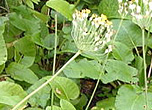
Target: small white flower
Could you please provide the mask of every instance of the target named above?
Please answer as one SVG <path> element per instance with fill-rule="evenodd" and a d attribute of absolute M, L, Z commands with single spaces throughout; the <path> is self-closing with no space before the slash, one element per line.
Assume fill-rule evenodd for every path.
<path fill-rule="evenodd" d="M 135 15 L 135 16 L 137 20 L 141 20 L 143 17 L 140 13 L 139 15 Z"/>
<path fill-rule="evenodd" d="M 108 49 L 105 50 L 105 54 L 111 52 L 112 50 L 112 45 L 108 45 Z"/>
<path fill-rule="evenodd" d="M 141 12 L 141 8 L 138 4 L 137 9 L 137 13 L 140 13 Z"/>
<path fill-rule="evenodd" d="M 129 4 L 129 9 L 133 10 L 137 7 L 136 6 L 135 4 L 131 4 L 130 6 Z"/>
<path fill-rule="evenodd" d="M 152 2 L 149 2 L 149 8 L 151 12 L 152 10 Z"/>

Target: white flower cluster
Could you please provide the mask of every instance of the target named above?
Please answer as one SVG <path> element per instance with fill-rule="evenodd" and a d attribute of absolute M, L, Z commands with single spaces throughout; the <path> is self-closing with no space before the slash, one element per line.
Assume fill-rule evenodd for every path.
<path fill-rule="evenodd" d="M 90 52 L 97 51 L 105 47 L 108 42 L 111 41 L 112 35 L 113 35 L 112 22 L 108 21 L 106 16 L 102 14 L 100 15 L 102 16 L 95 15 L 97 14 L 91 14 L 93 15 L 89 17 L 90 11 L 91 10 L 85 9 L 81 11 L 76 11 L 73 15 L 73 22 L 72 20 L 73 25 L 71 34 L 78 49 L 79 49 L 85 52 Z M 105 53 L 112 51 L 112 46 L 109 45 L 105 51 Z"/>
<path fill-rule="evenodd" d="M 121 14 L 120 15 L 124 14 L 122 15 L 127 15 L 129 13 L 132 17 L 134 22 L 138 24 L 140 27 L 145 27 L 148 23 L 149 25 L 150 20 L 152 16 L 152 1 L 148 0 L 139 0 L 141 1 L 137 0 L 133 0 L 129 1 L 131 0 L 126 0 L 126 2 L 121 1 L 123 0 L 118 0 L 119 4 L 119 10 L 117 11 Z"/>

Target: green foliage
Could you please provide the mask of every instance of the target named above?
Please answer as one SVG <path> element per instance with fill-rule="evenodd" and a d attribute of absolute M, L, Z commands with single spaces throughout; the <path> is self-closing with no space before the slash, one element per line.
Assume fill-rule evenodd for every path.
<path fill-rule="evenodd" d="M 38 79 L 38 77 L 29 69 L 25 67 L 25 66 L 15 62 L 12 62 L 8 67 L 6 71 L 7 73 L 11 75 L 11 77 L 15 79 L 20 81 L 24 81 L 30 83 L 31 84 L 35 83 Z"/>
<path fill-rule="evenodd" d="M 112 60 L 108 60 L 106 65 L 105 69 L 107 72 L 106 74 L 101 77 L 101 79 L 104 83 L 108 83 L 113 81 L 116 80 L 120 80 L 124 82 L 129 82 L 127 83 L 132 82 L 136 82 L 137 80 L 138 79 L 134 76 L 136 76 L 138 71 L 137 70 L 137 69 L 130 66 L 129 66 L 123 62 L 122 61 Z"/>
<path fill-rule="evenodd" d="M 69 4 L 69 3 L 63 0 L 51 0 L 46 3 L 47 6 L 52 8 L 56 10 L 56 11 L 60 13 L 64 16 L 70 20 L 72 20 L 72 15 L 75 9 L 74 5 L 73 4 Z"/>
<path fill-rule="evenodd" d="M 119 89 L 118 94 L 116 98 L 116 109 L 119 110 L 145 110 L 145 101 L 146 103 L 145 97 L 145 93 L 140 87 L 133 85 L 124 85 Z M 148 93 L 148 109 L 146 110 L 148 110 L 152 109 L 152 93 Z"/>
<path fill-rule="evenodd" d="M 30 98 L 29 103 L 33 106 L 40 106 L 44 108 L 47 104 L 47 100 L 48 101 L 50 97 L 50 93 L 51 87 L 48 85 L 45 87 L 32 97 Z M 42 79 L 41 79 L 33 84 L 27 91 L 29 93 L 30 93 L 42 84 L 46 81 L 43 77 Z"/>
<path fill-rule="evenodd" d="M 67 66 L 68 67 L 64 69 L 64 73 L 67 77 L 74 78 L 80 78 L 89 77 L 95 79 L 97 79 L 102 71 L 102 67 L 97 61 L 93 60 L 90 61 L 86 59 L 83 59 L 79 61 L 78 62 L 74 61 L 70 64 Z"/>
<path fill-rule="evenodd" d="M 102 0 L 99 5 L 98 7 L 98 11 L 100 14 L 104 14 L 110 18 L 118 18 L 119 16 L 118 9 L 119 9 L 118 5 L 118 1 L 116 0 Z"/>
<path fill-rule="evenodd" d="M 5 21 L 8 19 L 4 17 L 1 17 L 0 20 L 0 54 L 1 52 L 0 57 L 0 65 L 4 64 L 7 60 L 7 50 L 6 45 L 4 40 L 3 35 L 5 28 Z"/>
<path fill-rule="evenodd" d="M 111 110 L 109 109 L 114 110 L 115 110 L 115 98 L 113 97 L 109 98 L 108 98 L 98 102 L 96 105 L 97 109 L 101 110 L 102 109 L 107 110 Z"/>
<path fill-rule="evenodd" d="M 14 83 L 8 82 L 4 81 L 6 82 L 0 82 L 0 91 L 1 89 L 0 93 L 1 97 L 0 98 L 0 109 L 2 110 L 7 108 L 12 107 L 16 104 L 23 98 L 26 96 L 26 92 L 24 91 L 20 85 Z"/>
<path fill-rule="evenodd" d="M 51 87 L 53 91 L 56 95 L 57 97 L 61 99 L 70 100 L 70 99 L 73 100 L 77 98 L 78 98 L 78 97 L 80 93 L 80 91 L 77 85 L 71 80 L 67 78 L 61 77 L 57 77 L 53 80 L 54 81 L 50 83 Z M 49 79 L 49 77 L 45 78 L 48 79 Z"/>
<path fill-rule="evenodd" d="M 76 11 L 88 8 L 92 11 L 89 16 L 94 13 L 98 15 L 105 14 L 112 23 L 114 31 L 113 32 L 113 39 L 107 44 L 105 46 L 103 50 L 95 51 L 91 53 L 88 52 L 82 53 L 68 65 L 63 70 L 60 76 L 56 76 L 49 84 L 45 86 L 32 96 L 20 106 L 20 110 L 84 110 L 90 100 L 91 94 L 95 95 L 90 107 L 87 109 L 96 110 L 146 110 L 146 101 L 148 106 L 147 110 L 152 110 L 152 90 L 151 92 L 152 84 L 151 66 L 152 44 L 152 28 L 146 26 L 144 29 L 144 34 L 142 35 L 142 30 L 137 22 L 132 22 L 131 16 L 125 16 L 122 21 L 121 17 L 118 12 L 119 4 L 117 0 L 40 0 L 0 0 L 1 4 L 0 9 L 0 110 L 10 110 L 26 96 L 41 86 L 52 77 L 53 70 L 57 73 L 69 60 L 78 50 L 72 37 L 71 38 L 72 22 L 72 14 Z M 55 43 L 55 36 L 57 39 L 56 61 L 55 68 L 52 68 L 54 61 L 53 62 Z M 111 46 L 112 51 L 107 54 L 103 53 L 108 46 Z M 100 34 L 104 37 L 107 29 L 105 29 L 103 33 L 95 33 L 92 37 L 97 37 L 96 35 Z M 57 14 L 57 27 L 55 27 L 55 17 Z M 78 29 L 83 30 L 82 33 L 87 29 L 81 27 Z M 96 81 L 98 85 L 97 89 L 95 88 Z M 84 36 L 82 34 L 77 36 L 82 36 L 82 40 Z M 80 24 L 86 26 L 90 24 Z M 146 25 L 144 23 L 138 22 L 143 25 Z M 86 31 L 89 37 L 89 31 Z M 147 87 L 144 86 L 148 83 Z M 145 61 L 146 67 L 144 64 Z"/>

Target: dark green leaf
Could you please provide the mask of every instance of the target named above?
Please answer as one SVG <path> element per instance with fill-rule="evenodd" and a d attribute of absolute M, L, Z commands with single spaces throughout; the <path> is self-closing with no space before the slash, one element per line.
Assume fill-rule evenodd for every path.
<path fill-rule="evenodd" d="M 27 82 L 31 84 L 35 83 L 38 79 L 38 78 L 31 70 L 27 68 L 23 65 L 13 62 L 8 66 L 8 68 L 6 70 L 7 73 L 11 75 L 11 77 L 12 77 L 17 80 L 22 81 L 23 81 Z"/>
<path fill-rule="evenodd" d="M 118 9 L 119 9 L 118 5 L 118 1 L 116 0 L 102 0 L 99 5 L 98 7 L 98 11 L 100 14 L 104 14 L 108 16 L 107 17 L 111 18 L 115 18 L 119 17 Z"/>
<path fill-rule="evenodd" d="M 107 72 L 106 74 L 101 77 L 101 79 L 104 83 L 108 83 L 113 81 L 116 80 L 121 80 L 121 81 L 130 83 L 131 82 L 136 82 L 137 80 L 138 79 L 134 76 L 136 76 L 138 71 L 137 70 L 137 69 L 127 65 L 127 64 L 121 61 L 113 60 L 108 60 L 107 64 L 106 65 L 105 69 Z"/>
<path fill-rule="evenodd" d="M 112 52 L 113 55 L 115 59 L 123 61 L 127 63 L 129 63 L 134 59 L 134 55 L 133 54 L 132 49 L 128 48 L 126 45 L 119 42 L 115 42 L 114 46 L 115 44 L 115 46 Z"/>

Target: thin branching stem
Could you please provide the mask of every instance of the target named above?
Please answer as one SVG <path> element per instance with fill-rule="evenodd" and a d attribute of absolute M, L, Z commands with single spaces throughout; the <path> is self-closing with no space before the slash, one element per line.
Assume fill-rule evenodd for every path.
<path fill-rule="evenodd" d="M 57 43 L 57 38 L 58 40 L 57 31 L 57 15 L 55 15 L 55 40 L 54 49 L 54 53 L 53 66 L 53 70 L 52 75 L 56 74 L 55 73 L 55 69 L 56 61 L 56 57 Z M 53 106 L 54 98 L 54 94 L 52 90 L 51 101 L 51 106 Z"/>
<path fill-rule="evenodd" d="M 147 79 L 146 66 L 146 62 L 145 49 L 145 30 L 146 29 L 142 28 L 142 44 L 143 52 L 143 56 L 144 70 L 144 74 L 145 88 L 145 94 L 146 106 L 146 110 L 148 110 L 148 102 L 147 89 L 148 85 L 147 87 Z"/>
<path fill-rule="evenodd" d="M 91 103 L 96 91 L 99 84 L 100 80 L 101 77 L 103 72 L 104 72 L 104 69 L 108 58 L 109 52 L 106 56 L 106 58 L 102 68 L 102 72 L 100 74 L 94 89 L 91 96 L 89 101 L 85 109 L 85 110 L 89 110 L 88 109 Z"/>
<path fill-rule="evenodd" d="M 52 79 L 54 79 L 64 70 L 66 66 L 70 64 L 73 60 L 79 56 L 82 52 L 83 51 L 79 50 L 78 51 L 70 60 L 69 59 L 67 63 L 63 65 L 61 69 L 58 70 L 56 74 L 53 75 L 53 76 L 40 86 L 28 95 L 16 105 L 14 107 L 12 110 L 18 110 L 19 107 L 32 96 L 44 87 L 48 84 L 54 80 Z"/>

